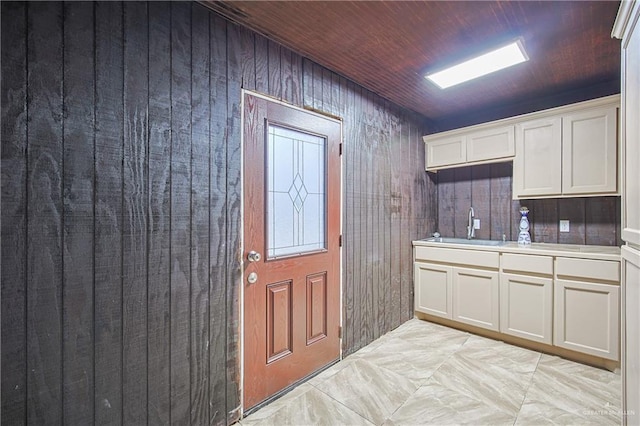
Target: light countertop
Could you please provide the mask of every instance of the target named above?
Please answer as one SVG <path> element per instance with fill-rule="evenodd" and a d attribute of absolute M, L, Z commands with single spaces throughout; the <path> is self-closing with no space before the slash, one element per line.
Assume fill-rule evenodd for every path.
<path fill-rule="evenodd" d="M 519 246 L 515 241 L 508 241 L 502 245 L 498 246 L 482 245 L 473 245 L 461 243 L 450 243 L 432 242 L 425 239 L 412 241 L 414 246 L 423 246 L 444 248 L 489 251 L 504 253 L 572 257 L 577 258 L 620 261 L 620 247 L 614 246 L 581 245 L 567 244 L 537 243 L 533 243 L 529 246 Z"/>

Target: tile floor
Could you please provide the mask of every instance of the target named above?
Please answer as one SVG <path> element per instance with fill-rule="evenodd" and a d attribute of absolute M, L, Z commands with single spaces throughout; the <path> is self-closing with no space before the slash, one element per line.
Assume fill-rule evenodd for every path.
<path fill-rule="evenodd" d="M 595 425 L 620 424 L 621 376 L 617 374 L 416 319 L 412 319 L 268 405 L 240 421 L 240 425 L 416 425 L 420 424 L 527 425 L 557 424 L 570 425 Z"/>

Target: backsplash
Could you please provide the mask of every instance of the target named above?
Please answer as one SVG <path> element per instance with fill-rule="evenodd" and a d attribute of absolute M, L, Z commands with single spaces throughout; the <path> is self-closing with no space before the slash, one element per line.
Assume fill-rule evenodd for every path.
<path fill-rule="evenodd" d="M 480 229 L 475 231 L 475 238 L 498 240 L 505 235 L 508 240 L 517 240 L 520 206 L 526 206 L 530 210 L 529 219 L 531 225 L 530 234 L 533 242 L 618 246 L 622 244 L 621 237 L 621 212 L 620 197 L 591 197 L 555 199 L 523 200 L 512 200 L 512 162 L 449 169 L 440 171 L 436 175 L 438 207 L 438 231 L 444 236 L 466 238 L 469 206 L 473 206 L 476 219 L 480 219 Z M 559 220 L 570 220 L 570 232 L 559 233 Z"/>

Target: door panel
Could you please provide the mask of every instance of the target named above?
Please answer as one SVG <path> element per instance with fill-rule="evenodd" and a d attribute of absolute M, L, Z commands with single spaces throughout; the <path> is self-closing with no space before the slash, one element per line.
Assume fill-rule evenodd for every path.
<path fill-rule="evenodd" d="M 339 249 L 340 215 L 340 164 L 339 149 L 341 126 L 338 121 L 251 95 L 246 93 L 244 101 L 244 234 L 244 409 L 248 409 L 339 358 L 340 296 Z"/>

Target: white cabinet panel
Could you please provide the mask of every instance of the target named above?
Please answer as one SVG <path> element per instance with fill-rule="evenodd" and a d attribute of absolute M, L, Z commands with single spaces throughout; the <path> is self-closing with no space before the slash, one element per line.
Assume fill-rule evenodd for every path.
<path fill-rule="evenodd" d="M 415 311 L 450 319 L 452 318 L 452 268 L 448 266 L 419 262 L 415 262 L 414 272 L 415 290 Z"/>
<path fill-rule="evenodd" d="M 532 196 L 549 196 L 560 195 L 562 191 L 562 142 L 561 121 L 560 117 L 551 117 L 516 124 L 516 154 L 514 158 L 513 175 L 513 195 L 514 199 Z"/>
<path fill-rule="evenodd" d="M 462 135 L 458 135 L 453 137 L 449 137 L 430 142 L 426 145 L 427 153 L 427 169 L 440 166 L 450 165 L 464 163 L 466 160 L 466 150 L 467 146 L 466 141 L 466 136 Z"/>
<path fill-rule="evenodd" d="M 619 286 L 557 279 L 553 282 L 555 287 L 554 332 L 554 345 L 601 357 L 614 360 L 619 360 Z"/>
<path fill-rule="evenodd" d="M 562 116 L 563 135 L 562 140 L 563 159 L 562 176 L 562 194 L 616 193 L 617 189 L 617 109 L 612 105 L 611 107 L 593 109 Z"/>
<path fill-rule="evenodd" d="M 503 333 L 543 343 L 552 344 L 553 310 L 553 282 L 552 278 L 504 273 L 500 274 L 500 331 Z"/>
<path fill-rule="evenodd" d="M 481 270 L 469 268 L 463 268 L 455 267 L 453 270 L 453 319 L 464 323 L 496 331 L 499 331 L 499 287 L 498 272 Z"/>
<path fill-rule="evenodd" d="M 467 162 L 472 162 L 511 157 L 515 155 L 515 149 L 514 126 L 506 126 L 469 133 L 467 137 Z"/>

